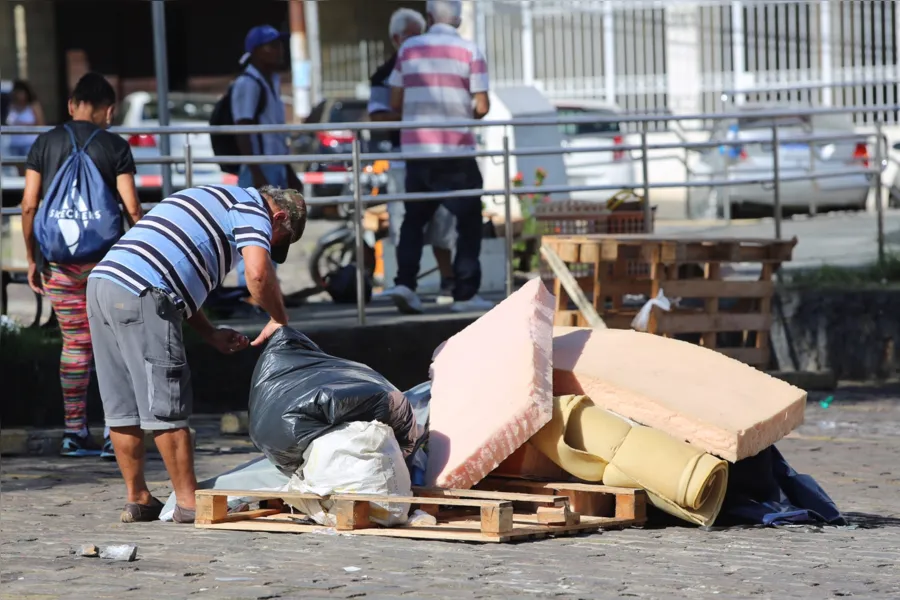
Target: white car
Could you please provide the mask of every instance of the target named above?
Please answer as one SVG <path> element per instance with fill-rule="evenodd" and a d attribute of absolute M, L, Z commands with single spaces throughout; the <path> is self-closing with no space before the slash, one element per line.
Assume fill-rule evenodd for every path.
<path fill-rule="evenodd" d="M 210 94 L 170 92 L 168 101 L 170 125 L 207 126 L 218 96 Z M 159 107 L 156 94 L 147 92 L 134 92 L 125 97 L 118 108 L 114 125 L 128 128 L 159 127 Z M 183 157 L 185 141 L 190 140 L 193 158 L 208 158 L 214 156 L 209 134 L 170 134 L 170 154 L 175 157 Z M 131 146 L 135 157 L 159 156 L 159 135 L 140 134 L 125 136 Z M 193 174 L 204 179 L 221 177 L 225 176 L 218 164 L 193 164 Z M 160 165 L 138 165 L 138 173 L 145 175 L 159 174 L 161 170 Z M 184 163 L 173 166 L 173 179 L 184 179 Z"/>
<path fill-rule="evenodd" d="M 781 182 L 781 203 L 785 214 L 810 211 L 812 203 L 818 212 L 837 209 L 865 210 L 872 176 L 864 171 L 870 166 L 870 153 L 867 136 L 856 133 L 850 115 L 804 115 L 799 110 L 797 115 L 779 117 L 780 156 L 779 160 L 781 176 L 786 178 L 833 171 L 859 171 L 835 177 L 787 181 Z M 774 160 L 772 134 L 774 119 L 759 117 L 753 113 L 781 111 L 792 107 L 784 105 L 767 105 L 747 104 L 738 109 L 747 115 L 731 121 L 718 121 L 709 141 L 739 141 L 741 145 L 716 147 L 704 150 L 688 176 L 695 181 L 713 180 L 728 181 L 754 179 L 772 179 L 774 175 Z M 714 189 L 698 187 L 691 189 L 690 205 L 693 214 L 711 216 L 729 203 L 733 217 L 771 213 L 774 202 L 774 184 L 768 183 L 741 184 Z M 842 140 L 806 142 L 794 138 L 831 136 L 846 136 Z"/>
<path fill-rule="evenodd" d="M 571 198 L 577 200 L 603 200 L 614 195 L 620 189 L 638 187 L 640 178 L 639 161 L 635 161 L 630 151 L 617 149 L 618 146 L 635 144 L 622 130 L 619 122 L 611 121 L 559 125 L 564 148 L 585 148 L 596 147 L 609 149 L 565 154 L 564 159 L 570 186 L 616 186 L 616 189 L 571 193 Z M 617 117 L 622 111 L 615 105 L 597 101 L 580 99 L 550 99 L 560 117 L 581 117 L 594 115 L 605 118 Z"/>

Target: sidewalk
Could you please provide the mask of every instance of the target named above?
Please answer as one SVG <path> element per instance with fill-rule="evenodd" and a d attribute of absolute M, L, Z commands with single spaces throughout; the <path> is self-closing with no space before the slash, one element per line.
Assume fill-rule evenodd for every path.
<path fill-rule="evenodd" d="M 865 599 L 898 597 L 900 531 L 900 388 L 876 390 L 840 388 L 827 410 L 819 406 L 817 394 L 808 405 L 806 424 L 777 446 L 797 470 L 814 476 L 852 522 L 845 528 L 737 529 L 707 532 L 687 527 L 626 531 L 517 544 L 481 545 L 308 534 L 298 535 L 212 531 L 166 523 L 124 525 L 116 522 L 124 491 L 114 465 L 100 461 L 29 458 L 3 459 L 0 523 L 1 598 L 280 598 L 551 598 L 830 598 L 851 596 Z M 220 437 L 217 419 L 205 418 L 193 424 L 198 433 L 197 463 L 200 479 L 214 475 L 256 456 L 247 437 Z M 126 563 L 77 558 L 68 551 L 81 544 L 136 543 L 139 560 Z M 164 500 L 170 491 L 159 458 L 150 461 L 148 477 L 154 493 Z"/>

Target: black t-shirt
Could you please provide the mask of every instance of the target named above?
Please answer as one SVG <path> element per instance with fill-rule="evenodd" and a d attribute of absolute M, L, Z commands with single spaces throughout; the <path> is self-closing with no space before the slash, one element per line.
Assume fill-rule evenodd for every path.
<path fill-rule="evenodd" d="M 370 82 L 371 87 L 389 87 L 387 81 L 394 70 L 398 54 L 394 53 L 386 62 L 379 66 L 371 77 Z M 397 129 L 395 130 L 382 130 L 389 138 L 394 148 L 398 150 L 401 146 L 401 131 Z"/>
<path fill-rule="evenodd" d="M 87 147 L 86 152 L 98 169 L 104 181 L 118 198 L 116 183 L 118 175 L 135 173 L 136 169 L 130 146 L 121 136 L 102 130 Z M 43 198 L 56 174 L 72 151 L 70 136 L 62 124 L 40 135 L 32 146 L 26 161 L 26 168 L 40 173 L 42 177 L 42 186 L 41 197 Z M 71 121 L 67 124 L 72 130 L 78 146 L 82 147 L 87 139 L 98 127 L 92 123 L 85 121 Z"/>

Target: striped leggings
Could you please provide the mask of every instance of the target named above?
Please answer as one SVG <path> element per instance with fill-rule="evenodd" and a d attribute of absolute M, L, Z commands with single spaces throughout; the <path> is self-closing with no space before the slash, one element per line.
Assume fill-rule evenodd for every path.
<path fill-rule="evenodd" d="M 49 263 L 43 273 L 43 288 L 59 322 L 63 342 L 60 364 L 60 378 L 64 402 L 65 424 L 67 432 L 82 432 L 87 425 L 86 409 L 87 405 L 87 392 L 90 378 L 93 355 L 86 303 L 86 291 L 89 272 L 94 265 L 76 265 Z"/>

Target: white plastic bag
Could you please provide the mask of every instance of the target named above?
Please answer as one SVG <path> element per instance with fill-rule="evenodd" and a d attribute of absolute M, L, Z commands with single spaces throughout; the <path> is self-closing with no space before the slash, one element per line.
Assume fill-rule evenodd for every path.
<path fill-rule="evenodd" d="M 286 490 L 323 496 L 335 494 L 368 494 L 406 496 L 412 496 L 410 476 L 402 452 L 391 428 L 379 422 L 351 422 L 340 426 L 313 441 L 305 452 L 303 466 L 291 477 Z M 370 517 L 372 521 L 384 526 L 402 525 L 407 522 L 410 505 L 390 502 L 370 502 Z M 292 501 L 292 506 L 322 525 L 334 527 L 337 519 L 330 512 L 332 501 Z"/>
<path fill-rule="evenodd" d="M 646 302 L 632 321 L 631 326 L 634 330 L 646 332 L 648 328 L 651 312 L 654 306 L 658 306 L 662 310 L 667 311 L 671 311 L 671 303 L 669 299 L 665 297 L 663 290 L 661 288 L 656 297 Z"/>

